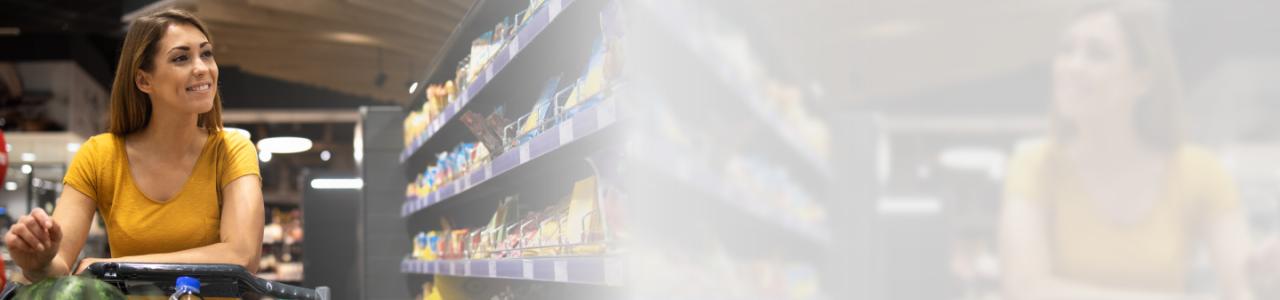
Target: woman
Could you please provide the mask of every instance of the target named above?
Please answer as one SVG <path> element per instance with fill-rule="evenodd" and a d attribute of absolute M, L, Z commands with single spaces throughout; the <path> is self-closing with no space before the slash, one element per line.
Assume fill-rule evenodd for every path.
<path fill-rule="evenodd" d="M 1052 135 L 1045 141 L 1020 147 L 1011 162 L 1001 220 L 1001 250 L 1006 295 L 1013 299 L 1194 299 L 1211 291 L 1194 291 L 1191 282 L 1191 264 L 1198 245 L 1206 245 L 1215 276 L 1210 288 L 1216 299 L 1251 299 L 1244 268 L 1249 248 L 1248 230 L 1233 180 L 1209 152 L 1179 140 L 1174 105 L 1180 101 L 1175 63 L 1157 2 L 1127 1 L 1094 7 L 1073 19 L 1053 60 Z"/>
<path fill-rule="evenodd" d="M 94 262 L 228 263 L 256 271 L 260 254 L 263 220 L 263 203 L 254 146 L 243 136 L 221 131 L 221 101 L 217 91 L 218 71 L 206 25 L 187 12 L 169 9 L 135 20 L 125 38 L 112 90 L 109 132 L 95 136 L 81 145 L 64 179 L 65 186 L 52 216 L 37 208 L 12 226 L 4 238 L 13 259 L 29 281 L 78 273 Z M 110 259 L 86 258 L 77 262 L 96 209 L 105 222 L 111 253 Z"/>

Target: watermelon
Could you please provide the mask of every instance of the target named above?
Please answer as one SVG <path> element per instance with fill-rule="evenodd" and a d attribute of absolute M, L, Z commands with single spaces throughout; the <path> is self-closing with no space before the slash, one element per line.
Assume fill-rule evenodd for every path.
<path fill-rule="evenodd" d="M 53 278 L 48 278 L 34 284 L 21 288 L 14 299 L 23 300 L 59 300 L 82 299 L 86 300 L 127 299 L 118 288 L 110 284 L 92 277 L 83 276 L 68 276 Z"/>

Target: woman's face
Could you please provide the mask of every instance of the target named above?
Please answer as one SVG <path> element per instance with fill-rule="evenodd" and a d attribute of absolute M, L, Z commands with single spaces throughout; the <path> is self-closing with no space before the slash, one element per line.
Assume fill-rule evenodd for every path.
<path fill-rule="evenodd" d="M 152 62 L 152 71 L 141 71 L 143 79 L 139 80 L 139 88 L 151 96 L 153 106 L 159 111 L 169 111 L 198 114 L 212 110 L 214 96 L 217 92 L 218 68 L 214 59 L 212 46 L 205 35 L 197 28 L 188 24 L 175 24 L 169 26 L 161 39 L 156 44 L 157 50 Z"/>
<path fill-rule="evenodd" d="M 1132 51 L 1116 14 L 1104 11 L 1087 14 L 1076 20 L 1067 30 L 1053 61 L 1052 66 L 1054 109 L 1074 122 L 1089 122 L 1102 118 L 1130 118 L 1134 104 L 1146 87 L 1146 74 L 1135 68 Z"/>

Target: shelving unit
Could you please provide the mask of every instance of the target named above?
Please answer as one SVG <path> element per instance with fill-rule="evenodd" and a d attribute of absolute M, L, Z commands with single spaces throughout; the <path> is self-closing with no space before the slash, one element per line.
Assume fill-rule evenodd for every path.
<path fill-rule="evenodd" d="M 564 9 L 573 4 L 575 0 L 546 0 L 547 2 L 532 15 L 527 23 L 520 27 L 514 37 L 501 48 L 488 64 L 484 66 L 478 77 L 464 88 L 460 89 L 458 99 L 446 106 L 439 116 L 432 120 L 425 132 L 417 138 L 418 142 L 409 145 L 400 156 L 400 163 L 404 163 L 417 152 L 439 131 L 449 122 L 454 122 L 454 118 L 493 80 L 494 76 L 501 73 L 508 64 L 517 58 L 521 51 L 529 47 L 532 43 L 560 14 Z M 522 45 L 521 41 L 525 41 Z"/>
<path fill-rule="evenodd" d="M 796 46 L 771 44 L 749 29 L 756 16 L 745 15 L 734 3 L 697 1 L 639 0 L 630 2 L 630 18 L 638 24 L 632 34 L 629 62 L 644 68 L 636 73 L 637 88 L 650 103 L 638 109 L 635 122 L 655 128 L 627 138 L 639 140 L 632 165 L 646 188 L 637 205 L 647 216 L 635 218 L 647 232 L 637 233 L 636 243 L 657 248 L 638 255 L 631 282 L 651 288 L 641 291 L 641 298 L 699 299 L 706 298 L 743 299 L 825 299 L 852 285 L 850 277 L 860 276 L 865 265 L 844 263 L 861 259 L 861 253 L 848 251 L 852 228 L 868 228 L 848 226 L 871 218 L 851 217 L 852 204 L 863 199 L 858 193 L 847 193 L 863 181 L 845 181 L 850 173 L 873 172 L 875 168 L 852 168 L 845 162 L 863 158 L 862 153 L 849 152 L 840 141 L 862 139 L 862 129 L 837 133 L 829 114 L 810 107 L 823 97 L 809 88 L 809 74 L 773 62 L 779 60 L 770 49 Z M 730 278 L 764 269 L 786 276 Z M 655 272 L 671 272 L 671 275 L 650 275 Z"/>
<path fill-rule="evenodd" d="M 617 119 L 616 101 L 610 98 L 567 119 L 535 137 L 529 142 L 525 143 L 510 151 L 505 152 L 482 166 L 473 168 L 470 172 L 461 176 L 425 197 L 407 197 L 401 211 L 402 217 L 408 217 L 417 212 L 449 199 L 468 190 L 479 187 L 483 183 L 528 163 L 546 154 L 553 152 L 574 142 L 585 138 L 614 124 Z"/>
<path fill-rule="evenodd" d="M 498 51 L 448 105 L 430 107 L 433 120 L 413 119 L 407 129 L 416 134 L 391 160 L 415 185 L 378 188 L 405 192 L 393 200 L 408 234 L 402 240 L 406 251 L 416 235 L 419 249 L 398 259 L 400 273 L 413 283 L 461 276 L 501 284 L 552 283 L 567 287 L 646 288 L 671 276 L 655 274 L 654 266 L 665 266 L 713 281 L 720 275 L 765 270 L 756 276 L 736 276 L 733 286 L 749 285 L 786 276 L 786 282 L 722 295 L 730 298 L 759 290 L 761 294 L 820 298 L 817 286 L 839 284 L 838 266 L 826 265 L 843 234 L 834 224 L 844 222 L 836 204 L 828 203 L 829 182 L 837 179 L 835 147 L 813 147 L 827 141 L 806 128 L 805 111 L 797 112 L 753 79 L 728 66 L 736 60 L 706 47 L 714 37 L 699 37 L 695 28 L 732 27 L 691 8 L 699 4 L 676 1 L 546 0 Z M 515 143 L 503 128 L 502 146 L 485 148 L 498 154 L 465 159 L 443 158 L 437 164 L 431 153 L 446 153 L 447 146 L 483 140 L 484 134 L 466 112 L 523 111 L 536 97 L 538 84 L 550 78 L 574 78 L 577 66 L 562 57 L 579 56 L 571 37 L 579 31 L 610 32 L 611 28 L 590 28 L 585 20 L 608 18 L 599 12 L 617 1 L 626 12 L 624 48 L 627 73 L 646 55 L 660 56 L 650 68 L 675 77 L 647 81 L 625 77 L 625 89 L 613 84 L 584 101 L 594 104 L 566 117 L 556 105 L 551 123 Z M 585 160 L 594 169 L 596 155 L 613 150 L 624 160 L 609 180 L 598 168 L 594 174 L 601 181 L 611 181 L 622 195 L 616 208 L 597 203 L 592 213 L 610 214 L 622 209 L 625 238 L 616 241 L 606 228 L 601 250 L 532 252 L 516 259 L 469 251 L 510 251 L 512 247 L 564 247 L 575 243 L 556 231 L 552 242 L 527 242 L 523 226 L 533 224 L 564 226 L 569 218 L 555 213 L 555 203 L 566 203 L 559 191 L 535 191 L 548 182 L 563 182 L 575 160 Z M 482 0 L 470 10 L 428 72 L 428 81 L 438 83 L 453 78 L 455 62 L 467 57 L 468 40 L 480 35 L 504 14 L 514 13 L 513 4 Z M 666 128 L 644 108 L 674 107 L 673 118 L 692 118 L 705 123 L 676 124 Z M 689 145 L 646 144 L 644 136 L 696 132 Z M 688 298 L 692 295 L 715 295 L 688 292 L 676 281 L 673 290 L 644 290 L 655 298 Z M 654 22 L 649 40 L 632 40 L 632 24 Z M 663 54 L 635 53 L 634 43 L 662 44 Z M 452 241 L 448 250 L 423 250 L 421 240 Z M 520 207 L 513 216 L 493 213 L 518 199 Z M 510 226 L 520 227 L 517 246 L 509 246 Z M 662 88 L 680 84 L 696 87 L 692 92 Z M 410 104 L 413 109 L 423 103 L 421 90 Z M 666 260 L 646 265 L 644 257 Z M 602 199 L 607 190 L 597 186 L 596 195 Z M 642 193 L 624 189 L 632 187 L 649 188 Z M 750 262 L 744 266 L 733 265 L 736 260 Z"/>
<path fill-rule="evenodd" d="M 827 245 L 831 239 L 831 234 L 829 229 L 818 222 L 805 220 L 793 215 L 778 213 L 775 209 L 763 203 L 767 200 L 755 195 L 742 192 L 744 187 L 736 186 L 725 181 L 710 170 L 705 163 L 684 159 L 675 159 L 665 164 L 681 166 L 675 170 L 669 169 L 665 170 L 649 167 L 658 164 L 657 162 L 647 162 L 639 164 L 641 169 L 647 172 L 665 177 L 688 189 L 697 191 L 704 195 L 710 196 L 710 200 L 731 209 L 737 210 L 754 217 L 756 221 L 765 223 L 782 228 L 786 232 L 805 238 L 819 245 Z M 668 154 L 655 155 L 663 157 L 681 157 L 670 152 L 660 151 Z"/>
<path fill-rule="evenodd" d="M 683 3 L 679 1 L 657 0 L 636 1 L 636 7 L 644 10 L 649 14 L 655 16 L 654 23 L 672 38 L 676 45 L 694 56 L 698 60 L 705 62 L 708 67 L 706 71 L 713 75 L 711 82 L 723 86 L 724 90 L 729 92 L 733 99 L 744 100 L 749 114 L 744 114 L 765 124 L 772 136 L 778 139 L 796 155 L 802 158 L 819 175 L 826 177 L 832 176 L 832 171 L 826 163 L 828 159 L 809 149 L 795 132 L 793 127 L 786 124 L 778 113 L 766 107 L 763 88 L 748 85 L 740 71 L 720 66 L 731 65 L 728 59 L 711 51 L 711 45 L 706 39 L 695 35 L 695 31 L 691 29 L 704 27 L 708 24 L 725 23 L 717 18 L 711 18 L 701 12 L 695 3 Z"/>
<path fill-rule="evenodd" d="M 401 263 L 401 272 L 412 274 L 439 275 L 478 278 L 495 278 L 615 286 L 621 286 L 624 270 L 624 264 L 618 257 L 588 256 L 586 257 L 548 257 L 501 259 L 477 259 L 426 261 L 407 259 Z"/>
<path fill-rule="evenodd" d="M 409 235 L 403 238 L 406 251 L 415 232 L 440 229 L 431 226 L 446 218 L 463 229 L 488 220 L 479 218 L 495 195 L 521 195 L 521 209 L 537 210 L 538 205 L 549 205 L 533 200 L 525 204 L 524 193 L 537 194 L 534 182 L 542 180 L 561 182 L 565 175 L 555 171 L 563 161 L 582 161 L 614 142 L 601 134 L 613 131 L 623 117 L 619 112 L 622 98 L 618 84 L 611 82 L 595 93 L 574 98 L 585 79 L 572 81 L 577 75 L 578 61 L 588 66 L 591 38 L 599 37 L 599 28 L 584 28 L 587 22 L 598 25 L 600 12 L 610 0 L 542 0 L 540 5 L 527 11 L 528 21 L 518 26 L 487 62 L 469 62 L 471 68 L 480 68 L 475 78 L 460 87 L 455 100 L 446 104 L 399 152 L 396 165 L 409 177 L 419 176 L 428 166 L 429 154 L 455 143 L 481 140 L 463 124 L 465 111 L 485 111 L 504 106 L 507 112 L 526 109 L 533 100 L 541 100 L 533 89 L 549 78 L 569 78 L 556 85 L 549 116 L 541 116 L 537 130 L 529 136 L 522 132 L 526 117 L 505 120 L 517 122 L 502 129 L 500 150 L 482 163 L 471 162 L 462 174 L 454 173 L 447 183 L 433 185 L 434 190 L 424 195 L 405 194 L 399 199 L 399 216 Z M 399 271 L 410 281 L 433 281 L 443 277 L 460 277 L 501 280 L 505 282 L 579 284 L 608 288 L 625 286 L 624 262 L 608 248 L 607 236 L 601 243 L 607 250 L 590 255 L 566 250 L 546 257 L 528 256 L 515 258 L 420 260 L 406 254 L 400 261 Z M 441 82 L 453 78 L 455 62 L 469 57 L 470 41 L 495 24 L 491 20 L 499 20 L 516 13 L 525 2 L 489 1 L 482 0 L 472 7 L 446 43 L 426 75 L 428 82 Z M 410 102 L 410 109 L 418 108 L 424 95 L 421 89 Z M 561 107 L 562 95 L 569 95 L 579 104 Z M 602 208 L 597 207 L 588 214 L 606 219 Z M 572 242 L 567 233 L 557 242 L 567 246 Z M 405 186 L 386 186 L 386 190 L 405 190 Z M 519 134 L 511 135 L 514 124 L 524 124 L 516 129 Z M 493 152 L 493 145 L 476 144 Z M 562 84 L 569 84 L 570 90 L 561 90 Z M 548 243 L 544 237 L 538 237 L 538 243 Z M 598 185 L 595 195 L 602 193 Z"/>

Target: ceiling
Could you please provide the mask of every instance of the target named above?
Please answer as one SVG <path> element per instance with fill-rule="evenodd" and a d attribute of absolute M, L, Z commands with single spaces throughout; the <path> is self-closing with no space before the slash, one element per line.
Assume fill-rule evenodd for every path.
<path fill-rule="evenodd" d="M 473 1 L 459 0 L 376 1 L 372 0 L 182 0 L 178 1 L 160 1 L 123 15 L 125 21 L 165 7 L 178 7 L 190 10 L 208 24 L 220 65 L 237 67 L 245 72 L 329 89 L 345 94 L 369 98 L 389 104 L 401 104 L 409 100 L 408 85 L 411 79 L 420 80 L 432 59 Z M 380 85 L 377 79 L 380 73 L 385 76 Z"/>

